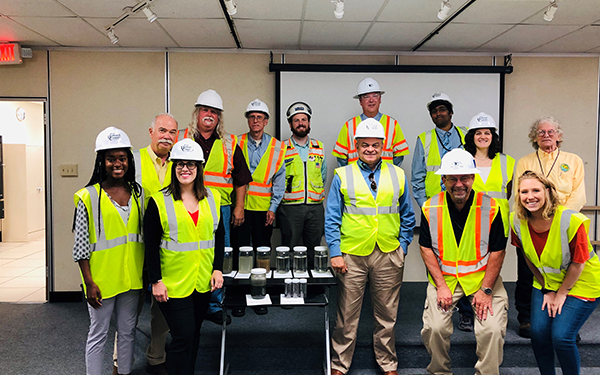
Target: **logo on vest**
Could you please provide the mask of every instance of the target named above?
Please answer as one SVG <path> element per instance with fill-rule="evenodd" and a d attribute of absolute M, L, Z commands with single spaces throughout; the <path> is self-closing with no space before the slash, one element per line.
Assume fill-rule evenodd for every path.
<path fill-rule="evenodd" d="M 567 164 L 564 163 L 560 165 L 560 167 L 561 171 L 566 172 L 567 172 L 571 169 L 570 168 Z"/>
<path fill-rule="evenodd" d="M 110 133 L 108 136 L 108 140 L 112 142 L 115 141 L 117 141 L 121 139 L 121 134 L 117 133 Z"/>

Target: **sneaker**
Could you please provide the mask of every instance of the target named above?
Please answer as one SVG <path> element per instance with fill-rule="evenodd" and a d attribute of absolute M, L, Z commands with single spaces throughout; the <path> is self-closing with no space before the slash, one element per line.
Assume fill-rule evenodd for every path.
<path fill-rule="evenodd" d="M 520 323 L 519 328 L 518 335 L 524 338 L 530 338 L 530 334 L 531 324 L 529 323 L 530 322 Z"/>
<path fill-rule="evenodd" d="M 222 309 L 221 311 L 217 311 L 206 315 L 204 319 L 212 322 L 218 325 L 222 325 L 223 323 L 223 314 Z M 232 320 L 230 315 L 226 315 L 226 323 L 227 325 L 231 324 Z"/>
<path fill-rule="evenodd" d="M 459 318 L 458 329 L 462 331 L 469 332 L 473 332 L 474 328 L 474 322 L 472 316 L 465 314 L 460 314 Z"/>

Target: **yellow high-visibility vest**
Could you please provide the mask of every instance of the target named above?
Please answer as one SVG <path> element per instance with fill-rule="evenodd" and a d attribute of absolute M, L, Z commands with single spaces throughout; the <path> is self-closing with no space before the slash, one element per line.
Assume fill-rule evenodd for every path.
<path fill-rule="evenodd" d="M 520 221 L 513 212 L 510 217 L 511 226 L 521 243 L 526 256 L 542 275 L 545 283 L 544 287 L 551 290 L 557 291 L 563 282 L 572 258 L 569 243 L 575 235 L 579 227 L 583 224 L 587 235 L 589 231 L 590 219 L 580 213 L 562 206 L 558 206 L 553 218 L 545 247 L 540 257 L 537 255 L 526 220 Z M 600 261 L 588 239 L 589 258 L 586 262 L 582 272 L 572 289 L 567 294 L 586 298 L 600 298 Z M 535 276 L 533 286 L 538 289 L 542 287 Z"/>
<path fill-rule="evenodd" d="M 474 190 L 482 192 L 492 197 L 498 203 L 502 217 L 505 231 L 505 236 L 509 236 L 509 218 L 508 185 L 513 178 L 515 159 L 505 154 L 497 153 L 492 162 L 491 170 L 485 184 L 479 174 L 475 174 L 475 179 L 472 187 Z"/>
<path fill-rule="evenodd" d="M 441 158 L 439 150 L 437 133 L 435 129 L 430 130 L 422 133 L 418 136 L 424 148 L 424 157 L 426 164 L 425 193 L 427 198 L 430 198 L 442 191 L 441 186 L 441 176 L 434 173 L 441 168 Z M 463 127 L 456 127 L 461 139 L 461 143 L 464 143 L 464 135 L 467 131 L 467 129 Z"/>
<path fill-rule="evenodd" d="M 146 208 L 151 195 L 157 192 L 171 183 L 171 177 L 172 161 L 167 160 L 168 168 L 163 182 L 161 185 L 152 159 L 148 150 L 149 146 L 145 148 L 133 151 L 134 162 L 135 164 L 136 182 L 140 184 L 143 190 L 144 204 L 143 208 Z"/>
<path fill-rule="evenodd" d="M 132 205 L 127 225 L 123 221 L 117 209 L 103 189 L 100 193 L 100 185 L 96 184 L 79 190 L 74 196 L 75 207 L 81 199 L 87 209 L 89 227 L 88 227 L 90 247 L 91 252 L 89 262 L 92 279 L 99 288 L 103 298 L 110 298 L 130 290 L 142 289 L 142 272 L 144 260 L 144 246 L 141 231 L 140 214 L 141 204 L 136 197 L 132 195 Z M 84 290 L 86 289 L 85 282 L 81 273 Z"/>
<path fill-rule="evenodd" d="M 353 163 L 347 166 L 335 169 L 335 173 L 339 176 L 341 184 L 340 190 L 344 197 L 344 204 L 341 227 L 341 239 L 340 248 L 343 253 L 361 256 L 366 256 L 372 253 L 377 243 L 382 252 L 386 253 L 398 249 L 400 245 L 399 238 L 401 222 L 399 200 L 404 193 L 405 177 L 403 170 L 395 165 L 387 163 L 382 163 L 380 172 L 378 188 L 375 200 L 362 174 L 357 163 Z"/>
<path fill-rule="evenodd" d="M 383 125 L 386 137 L 384 143 L 381 158 L 384 162 L 393 163 L 393 156 L 409 155 L 409 149 L 402 130 L 397 121 L 388 115 L 382 114 L 379 122 Z M 356 148 L 354 134 L 359 123 L 362 122 L 361 116 L 359 115 L 347 121 L 342 127 L 332 153 L 335 157 L 347 159 L 349 164 L 358 161 L 359 157 Z"/>
<path fill-rule="evenodd" d="M 310 140 L 308 158 L 305 165 L 301 158 L 291 139 L 284 141 L 286 147 L 285 161 L 286 169 L 286 189 L 282 200 L 282 204 L 317 204 L 322 202 L 325 196 L 324 185 L 321 170 L 322 163 L 326 162 L 324 155 L 323 143 L 313 139 Z"/>
<path fill-rule="evenodd" d="M 490 253 L 489 248 L 489 237 L 491 226 L 500 209 L 494 199 L 480 192 L 476 191 L 459 244 L 457 244 L 448 209 L 446 193 L 442 192 L 432 197 L 424 203 L 422 210 L 428 221 L 431 235 L 432 248 L 447 285 L 453 294 L 457 283 L 460 284 L 466 295 L 471 295 L 481 288 Z M 429 273 L 428 277 L 430 282 L 434 285 L 436 284 Z"/>
<path fill-rule="evenodd" d="M 164 192 L 158 192 L 151 197 L 157 204 L 163 231 L 160 248 L 160 257 L 162 280 L 166 287 L 170 298 L 184 298 L 192 294 L 194 290 L 203 293 L 210 291 L 210 280 L 213 270 L 215 235 L 218 226 L 220 214 L 220 198 L 218 192 L 207 189 L 209 195 L 198 203 L 199 212 L 197 226 L 194 222 L 181 200 L 174 200 L 171 194 Z"/>
<path fill-rule="evenodd" d="M 267 211 L 270 207 L 270 200 L 272 196 L 272 180 L 275 174 L 283 165 L 286 148 L 284 144 L 273 137 L 271 137 L 269 144 L 258 165 L 252 174 L 253 181 L 249 184 L 247 193 L 245 199 L 245 209 L 253 211 Z M 248 166 L 250 167 L 248 152 L 248 133 L 240 135 L 240 147 L 242 150 Z"/>

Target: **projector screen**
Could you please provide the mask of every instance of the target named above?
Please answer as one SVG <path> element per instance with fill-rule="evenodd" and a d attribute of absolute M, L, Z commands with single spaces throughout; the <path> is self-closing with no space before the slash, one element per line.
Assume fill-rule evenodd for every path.
<path fill-rule="evenodd" d="M 311 107 L 313 112 L 310 137 L 323 141 L 327 158 L 328 174 L 326 188 L 327 193 L 337 162 L 336 158 L 331 154 L 341 128 L 346 121 L 363 112 L 358 100 L 352 98 L 356 93 L 358 82 L 367 77 L 372 77 L 378 81 L 383 92 L 380 112 L 391 116 L 399 122 L 409 146 L 410 155 L 405 156 L 402 166 L 410 185 L 411 165 L 416 140 L 419 134 L 435 127 L 425 106 L 435 92 L 440 91 L 447 94 L 454 104 L 454 114 L 452 120 L 455 125 L 468 127 L 470 119 L 481 111 L 492 115 L 500 127 L 501 140 L 503 102 L 504 72 L 499 72 L 503 67 L 473 67 L 473 68 L 488 68 L 489 72 L 476 69 L 471 73 L 465 71 L 464 67 L 457 67 L 459 72 L 394 72 L 302 71 L 286 71 L 274 69 L 277 75 L 277 137 L 282 140 L 289 138 L 291 133 L 285 114 L 289 105 L 296 101 L 306 101 Z M 417 219 L 419 223 L 419 207 L 413 199 Z M 447 71 L 449 67 L 442 67 L 441 71 Z"/>

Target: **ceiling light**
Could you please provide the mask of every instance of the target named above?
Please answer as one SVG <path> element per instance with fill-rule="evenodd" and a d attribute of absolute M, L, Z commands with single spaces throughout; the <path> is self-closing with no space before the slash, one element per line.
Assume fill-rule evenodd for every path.
<path fill-rule="evenodd" d="M 237 12 L 237 7 L 236 3 L 232 0 L 225 0 L 225 3 L 228 14 L 231 16 L 235 15 Z"/>
<path fill-rule="evenodd" d="M 143 12 L 146 16 L 149 22 L 153 22 L 158 18 L 155 13 L 153 13 L 151 9 L 148 7 L 146 7 L 142 9 Z"/>
<path fill-rule="evenodd" d="M 112 44 L 115 44 L 119 42 L 119 39 L 114 32 L 114 31 L 111 27 L 107 32 L 107 36 L 110 40 Z"/>
<path fill-rule="evenodd" d="M 332 3 L 336 5 L 335 6 L 334 15 L 336 19 L 340 19 L 343 17 L 344 13 L 344 1 L 342 0 L 332 0 Z"/>
<path fill-rule="evenodd" d="M 449 16 L 452 7 L 449 0 L 442 0 L 442 2 L 439 10 L 437 16 L 440 20 L 444 20 Z"/>
<path fill-rule="evenodd" d="M 558 7 L 556 3 L 556 0 L 550 0 L 550 4 L 547 9 L 544 13 L 543 18 L 544 20 L 549 22 L 553 20 L 554 16 L 555 13 Z"/>

